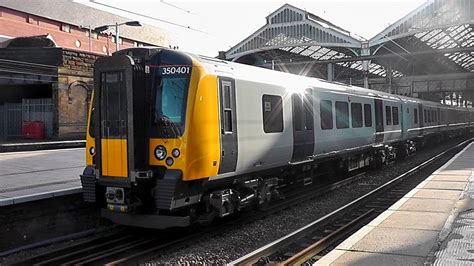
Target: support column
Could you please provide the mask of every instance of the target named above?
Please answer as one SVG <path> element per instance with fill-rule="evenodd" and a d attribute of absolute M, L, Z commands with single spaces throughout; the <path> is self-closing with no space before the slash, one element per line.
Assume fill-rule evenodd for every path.
<path fill-rule="evenodd" d="M 388 93 L 392 94 L 393 93 L 392 90 L 392 68 L 390 65 L 388 68 L 387 66 L 386 73 L 386 78 L 389 86 L 388 87 Z"/>
<path fill-rule="evenodd" d="M 329 81 L 333 81 L 334 79 L 334 67 L 333 63 L 328 63 L 327 68 L 327 80 Z"/>
<path fill-rule="evenodd" d="M 363 62 L 362 60 L 363 74 L 364 84 L 364 88 L 369 88 L 369 79 L 368 81 L 369 68 L 370 60 L 364 60 Z M 363 42 L 361 46 L 361 56 L 370 55 L 370 50 L 368 42 Z"/>

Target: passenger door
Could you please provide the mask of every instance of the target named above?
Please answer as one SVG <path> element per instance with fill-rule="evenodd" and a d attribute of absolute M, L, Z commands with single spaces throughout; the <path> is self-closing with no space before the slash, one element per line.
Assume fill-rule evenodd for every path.
<path fill-rule="evenodd" d="M 100 177 L 111 177 L 115 178 L 128 179 L 129 175 L 129 169 L 133 169 L 133 161 L 129 162 L 129 154 L 133 154 L 134 149 L 133 144 L 133 129 L 133 120 L 129 119 L 133 114 L 133 96 L 132 92 L 133 60 L 128 56 L 103 57 L 96 61 L 94 69 L 95 103 L 94 111 L 95 127 L 95 144 L 97 156 L 97 167 Z"/>
<path fill-rule="evenodd" d="M 105 72 L 101 73 L 100 102 L 100 121 L 101 132 L 100 136 L 101 140 L 101 157 L 102 167 L 101 171 L 103 176 L 126 177 L 127 175 L 127 116 L 127 102 L 126 87 L 124 83 L 124 72 Z"/>
<path fill-rule="evenodd" d="M 375 143 L 379 143 L 383 142 L 384 136 L 383 131 L 384 133 L 384 129 L 383 112 L 384 112 L 383 107 L 383 101 L 380 99 L 376 99 L 374 100 L 375 112 L 375 122 L 376 132 Z"/>
<path fill-rule="evenodd" d="M 423 107 L 421 103 L 418 103 L 418 105 L 419 113 L 418 111 L 419 116 L 419 120 L 418 118 L 419 124 L 419 128 L 420 130 L 418 132 L 419 136 L 421 136 L 423 135 L 424 119 L 424 112 Z"/>
<path fill-rule="evenodd" d="M 227 78 L 220 78 L 219 81 L 220 115 L 221 159 L 218 174 L 221 174 L 229 172 L 234 172 L 236 169 L 238 154 L 238 145 L 236 115 L 235 83 L 233 79 Z"/>
<path fill-rule="evenodd" d="M 292 95 L 293 117 L 293 152 L 291 162 L 297 162 L 306 160 L 313 155 L 315 139 L 314 130 L 314 122 L 313 101 L 312 90 L 307 88 L 303 94 L 296 93 Z"/>

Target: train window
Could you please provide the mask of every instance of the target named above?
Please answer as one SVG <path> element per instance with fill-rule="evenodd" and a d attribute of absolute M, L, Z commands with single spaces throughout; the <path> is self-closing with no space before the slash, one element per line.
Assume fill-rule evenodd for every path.
<path fill-rule="evenodd" d="M 293 105 L 293 123 L 295 131 L 302 131 L 303 129 L 303 120 L 304 116 L 303 111 L 302 98 L 300 94 L 297 93 L 292 95 Z"/>
<path fill-rule="evenodd" d="M 335 105 L 336 113 L 336 128 L 340 129 L 349 127 L 349 115 L 348 104 L 349 103 L 345 102 L 336 101 Z"/>
<path fill-rule="evenodd" d="M 414 124 L 417 124 L 418 122 L 418 109 L 416 108 L 414 108 Z"/>
<path fill-rule="evenodd" d="M 94 102 L 94 97 L 91 97 L 91 99 L 90 103 L 91 107 L 89 121 L 89 135 L 93 138 L 95 138 L 95 122 L 94 111 L 95 107 Z"/>
<path fill-rule="evenodd" d="M 332 105 L 332 101 L 328 100 L 321 100 L 320 103 L 320 115 L 321 125 L 321 129 L 324 130 L 332 129 L 333 128 L 333 124 Z"/>
<path fill-rule="evenodd" d="M 427 123 L 428 122 L 427 117 L 428 117 L 427 112 L 427 110 L 423 110 L 424 112 L 424 122 Z"/>
<path fill-rule="evenodd" d="M 304 95 L 304 102 L 305 120 L 305 124 L 306 130 L 313 130 L 314 126 L 313 107 L 313 101 L 312 94 L 310 89 L 307 89 Z"/>
<path fill-rule="evenodd" d="M 372 118 L 371 105 L 369 104 L 364 104 L 364 113 L 365 127 L 372 127 Z"/>
<path fill-rule="evenodd" d="M 227 133 L 233 133 L 232 116 L 231 95 L 231 86 L 229 82 L 222 82 L 223 88 L 222 92 L 223 96 L 224 126 L 224 131 Z"/>
<path fill-rule="evenodd" d="M 387 106 L 385 107 L 386 111 L 386 125 L 391 125 L 392 123 L 392 116 L 391 107 L 389 106 Z"/>
<path fill-rule="evenodd" d="M 374 106 L 375 108 L 375 118 L 376 128 L 379 128 L 383 129 L 383 102 L 380 100 L 375 100 Z"/>
<path fill-rule="evenodd" d="M 231 108 L 231 100 L 230 85 L 226 84 L 223 85 L 224 91 L 223 95 L 224 97 L 224 108 Z"/>
<path fill-rule="evenodd" d="M 89 119 L 89 135 L 93 138 L 95 138 L 95 122 L 94 111 L 94 107 L 92 107 Z M 91 104 L 93 104 L 92 102 Z"/>
<path fill-rule="evenodd" d="M 263 123 L 264 132 L 266 133 L 283 132 L 283 116 L 282 101 L 282 97 L 275 95 L 263 95 L 262 98 Z"/>
<path fill-rule="evenodd" d="M 351 103 L 351 110 L 352 126 L 353 128 L 357 128 L 362 127 L 362 105 L 359 103 Z"/>
<path fill-rule="evenodd" d="M 232 132 L 232 114 L 231 110 L 224 110 L 224 128 L 225 132 Z"/>
<path fill-rule="evenodd" d="M 399 123 L 399 118 L 398 107 L 392 107 L 393 124 L 394 125 L 398 125 Z"/>

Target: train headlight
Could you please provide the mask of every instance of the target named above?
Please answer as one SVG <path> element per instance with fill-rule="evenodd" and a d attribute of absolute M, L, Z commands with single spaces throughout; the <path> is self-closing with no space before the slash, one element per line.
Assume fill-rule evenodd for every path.
<path fill-rule="evenodd" d="M 176 148 L 172 150 L 172 156 L 176 158 L 179 157 L 180 153 L 180 150 Z"/>
<path fill-rule="evenodd" d="M 89 150 L 90 155 L 94 155 L 95 153 L 95 148 L 93 147 L 92 146 Z"/>
<path fill-rule="evenodd" d="M 169 157 L 166 159 L 166 163 L 168 166 L 172 166 L 174 162 L 173 158 Z"/>
<path fill-rule="evenodd" d="M 159 160 L 164 160 L 166 158 L 167 152 L 165 147 L 160 145 L 155 148 L 154 153 L 155 157 Z"/>

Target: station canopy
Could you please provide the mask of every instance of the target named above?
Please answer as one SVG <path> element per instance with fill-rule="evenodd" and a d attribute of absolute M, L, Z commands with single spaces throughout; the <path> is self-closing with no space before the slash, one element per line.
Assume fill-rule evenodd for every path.
<path fill-rule="evenodd" d="M 467 74 L 472 80 L 474 68 L 474 34 L 473 30 L 474 20 L 474 0 L 429 0 L 369 40 L 365 39 L 339 27 L 324 19 L 299 8 L 286 4 L 267 16 L 265 25 L 226 52 L 226 59 L 243 63 L 304 75 L 326 78 L 329 72 L 328 65 L 334 69 L 334 80 L 345 80 L 364 76 L 372 78 L 385 78 L 389 70 L 392 77 L 456 73 Z"/>

